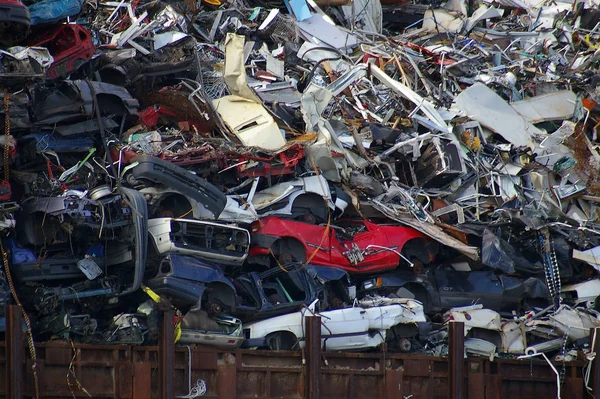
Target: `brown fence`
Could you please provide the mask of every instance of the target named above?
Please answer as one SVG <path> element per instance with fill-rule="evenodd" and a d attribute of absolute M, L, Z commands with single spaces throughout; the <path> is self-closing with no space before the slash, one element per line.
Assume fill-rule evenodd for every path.
<path fill-rule="evenodd" d="M 307 324 L 307 348 L 303 351 L 255 351 L 247 350 L 223 351 L 200 347 L 175 347 L 164 341 L 157 347 L 70 344 L 66 342 L 49 342 L 37 344 L 37 373 L 42 398 L 113 398 L 132 399 L 169 398 L 188 394 L 190 381 L 194 387 L 198 378 L 205 382 L 207 390 L 203 397 L 227 399 L 240 398 L 361 398 L 469 398 L 548 399 L 557 397 L 557 376 L 544 361 L 528 360 L 469 358 L 442 358 L 410 354 L 362 353 L 320 353 L 320 345 L 310 345 L 318 340 L 318 322 L 312 326 L 316 336 L 309 336 L 311 326 Z M 0 345 L 0 372 L 5 372 L 6 380 L 0 379 L 0 397 L 21 398 L 34 396 L 34 382 L 26 342 L 15 327 L 11 336 L 9 321 L 6 345 Z M 561 376 L 562 398 L 569 399 L 591 397 L 585 391 L 583 376 L 585 361 L 554 363 Z M 173 320 L 167 313 L 164 320 Z M 452 380 L 459 386 L 448 384 Z M 460 334 L 453 338 L 460 341 Z"/>

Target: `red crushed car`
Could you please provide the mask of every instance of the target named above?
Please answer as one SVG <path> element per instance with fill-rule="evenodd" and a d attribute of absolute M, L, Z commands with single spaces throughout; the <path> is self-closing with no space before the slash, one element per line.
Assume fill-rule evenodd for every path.
<path fill-rule="evenodd" d="M 352 220 L 338 221 L 330 226 L 313 224 L 283 219 L 276 217 L 267 217 L 251 225 L 251 246 L 249 254 L 249 261 L 255 263 L 270 263 L 274 257 L 282 264 L 293 262 L 308 262 L 315 265 L 332 266 L 344 269 L 351 273 L 370 273 L 393 269 L 400 265 L 412 265 L 418 267 L 431 262 L 437 253 L 438 248 L 437 243 L 421 233 L 409 227 L 393 226 L 382 226 L 362 220 Z"/>
<path fill-rule="evenodd" d="M 30 43 L 31 46 L 40 47 L 46 47 L 54 59 L 54 61 L 46 73 L 46 78 L 53 79 L 65 76 L 74 71 L 83 63 L 91 59 L 95 51 L 95 47 L 90 34 L 86 29 L 79 25 L 73 24 L 65 24 L 45 30 L 40 34 L 35 36 L 35 41 Z"/>

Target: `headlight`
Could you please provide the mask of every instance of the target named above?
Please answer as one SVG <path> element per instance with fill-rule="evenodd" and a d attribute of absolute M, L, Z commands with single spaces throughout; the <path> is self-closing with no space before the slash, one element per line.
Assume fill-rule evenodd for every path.
<path fill-rule="evenodd" d="M 368 280 L 363 283 L 363 288 L 366 290 L 370 289 L 374 287 L 375 287 L 375 279 L 370 279 L 372 280 Z"/>

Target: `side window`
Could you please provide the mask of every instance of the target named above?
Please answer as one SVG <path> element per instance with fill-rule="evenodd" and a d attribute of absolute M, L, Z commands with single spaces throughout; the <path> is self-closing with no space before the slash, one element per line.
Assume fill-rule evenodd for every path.
<path fill-rule="evenodd" d="M 246 278 L 237 278 L 233 282 L 242 305 L 252 307 L 259 307 L 260 303 L 258 295 L 255 291 L 251 282 Z"/>
<path fill-rule="evenodd" d="M 274 304 L 301 302 L 305 301 L 307 297 L 304 285 L 301 278 L 297 272 L 292 271 L 288 273 L 280 273 L 263 279 L 263 283 L 262 285 L 266 296 L 271 303 Z"/>

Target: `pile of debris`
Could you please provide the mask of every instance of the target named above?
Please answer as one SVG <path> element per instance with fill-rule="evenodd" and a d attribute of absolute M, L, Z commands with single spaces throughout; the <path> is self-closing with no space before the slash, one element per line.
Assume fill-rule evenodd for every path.
<path fill-rule="evenodd" d="M 567 361 L 588 343 L 591 328 L 600 327 L 600 225 L 600 155 L 597 144 L 600 110 L 599 33 L 600 15 L 592 1 L 577 2 L 516 0 L 450 1 L 425 5 L 381 1 L 286 0 L 272 3 L 257 0 L 157 1 L 1 0 L 0 85 L 4 92 L 0 110 L 3 120 L 0 200 L 3 264 L 0 290 L 3 303 L 20 302 L 30 317 L 34 340 L 65 339 L 96 343 L 152 344 L 158 339 L 160 311 L 174 306 L 178 311 L 178 342 L 218 346 L 291 349 L 304 345 L 304 316 L 321 314 L 326 350 L 385 348 L 444 355 L 448 320 L 464 320 L 467 352 L 484 356 L 552 353 Z"/>

